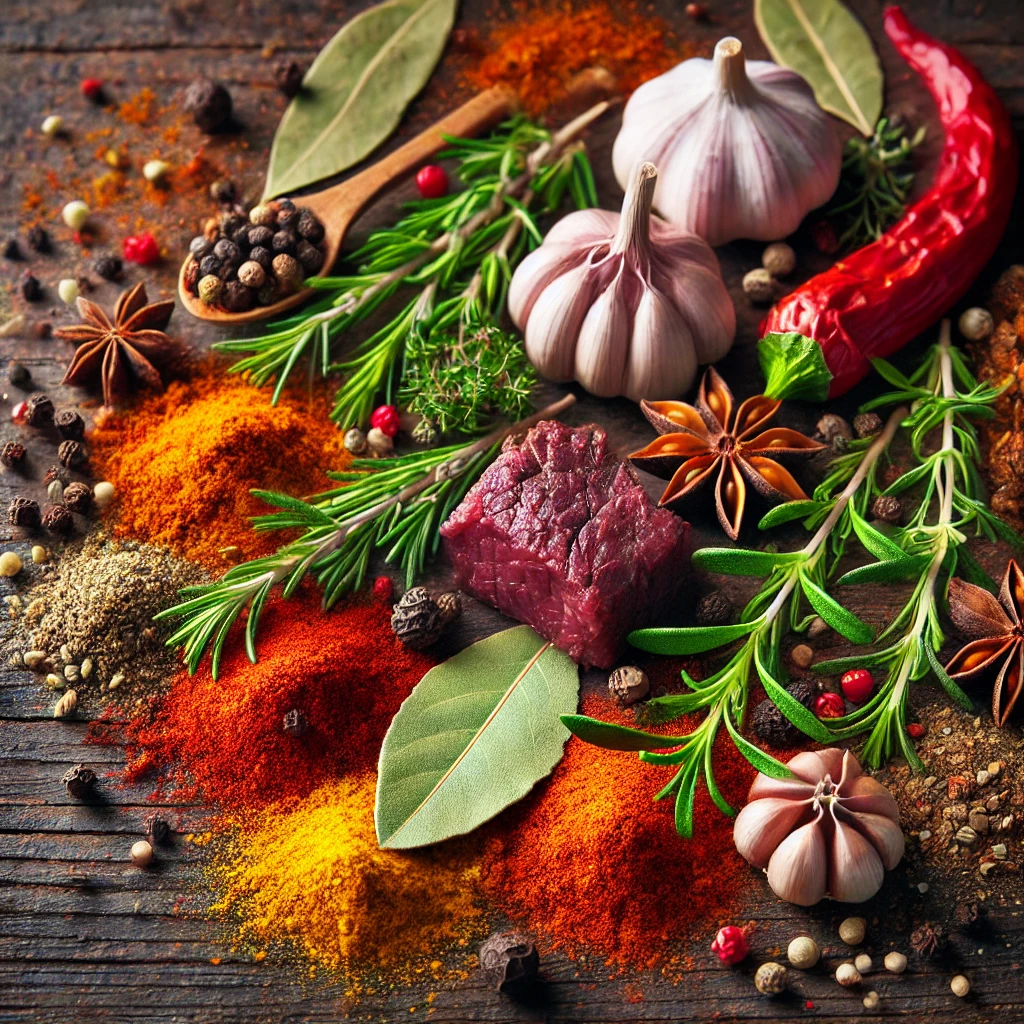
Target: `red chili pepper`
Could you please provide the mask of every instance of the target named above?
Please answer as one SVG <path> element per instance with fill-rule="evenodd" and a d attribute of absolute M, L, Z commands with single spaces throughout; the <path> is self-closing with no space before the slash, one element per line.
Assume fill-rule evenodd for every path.
<path fill-rule="evenodd" d="M 814 277 L 779 302 L 762 322 L 762 335 L 769 332 L 798 332 L 819 342 L 832 375 L 831 397 L 845 392 L 869 373 L 871 358 L 887 356 L 935 323 L 965 292 L 993 254 L 1009 220 L 1017 179 L 1017 147 L 1010 119 L 994 90 L 956 49 L 940 43 L 913 27 L 898 6 L 885 10 L 885 31 L 899 53 L 924 80 L 939 108 L 945 141 L 932 187 L 884 236 Z"/>

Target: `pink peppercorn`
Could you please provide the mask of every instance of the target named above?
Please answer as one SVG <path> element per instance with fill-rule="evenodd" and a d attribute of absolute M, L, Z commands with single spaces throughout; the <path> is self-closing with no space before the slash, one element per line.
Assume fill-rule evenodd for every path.
<path fill-rule="evenodd" d="M 12 408 L 11 415 L 12 421 L 17 424 L 24 423 L 26 419 L 28 410 L 28 402 L 23 400 L 19 402 Z"/>
<path fill-rule="evenodd" d="M 749 951 L 746 935 L 741 927 L 729 925 L 721 927 L 711 945 L 712 951 L 716 953 L 721 962 L 731 965 L 737 964 L 745 959 Z"/>
<path fill-rule="evenodd" d="M 866 701 L 871 695 L 874 689 L 874 681 L 870 672 L 865 669 L 856 669 L 843 674 L 840 680 L 840 686 L 846 698 L 853 703 L 860 704 Z"/>
<path fill-rule="evenodd" d="M 382 602 L 386 602 L 390 600 L 393 594 L 393 584 L 390 578 L 382 575 L 377 577 L 374 582 L 372 590 L 374 598 Z"/>
<path fill-rule="evenodd" d="M 923 724 L 914 722 L 906 725 L 906 730 L 909 736 L 914 739 L 919 739 L 924 737 L 927 731 L 925 726 Z"/>
<path fill-rule="evenodd" d="M 845 703 L 842 695 L 828 692 L 819 695 L 816 699 L 814 707 L 814 712 L 818 718 L 839 718 L 845 714 Z"/>
<path fill-rule="evenodd" d="M 123 242 L 123 253 L 126 260 L 143 265 L 149 265 L 155 263 L 159 258 L 159 248 L 155 238 L 150 232 L 145 232 L 139 235 L 126 237 Z"/>
<path fill-rule="evenodd" d="M 400 429 L 399 416 L 396 407 L 392 405 L 382 405 L 373 412 L 371 418 L 371 427 L 379 429 L 389 437 L 394 438 Z"/>
<path fill-rule="evenodd" d="M 417 173 L 416 184 L 422 199 L 436 199 L 447 195 L 449 185 L 447 173 L 440 165 L 426 165 Z"/>
<path fill-rule="evenodd" d="M 81 81 L 80 88 L 81 94 L 93 102 L 97 101 L 101 98 L 103 90 L 103 80 L 96 78 L 86 78 Z"/>

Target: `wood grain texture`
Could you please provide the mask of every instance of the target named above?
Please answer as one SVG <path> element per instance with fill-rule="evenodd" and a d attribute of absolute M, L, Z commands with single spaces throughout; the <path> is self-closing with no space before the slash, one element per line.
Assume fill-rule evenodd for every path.
<path fill-rule="evenodd" d="M 599 963 L 544 956 L 544 1000 L 524 1007 L 492 992 L 477 975 L 448 987 L 403 989 L 354 1003 L 339 984 L 307 981 L 289 964 L 259 963 L 233 952 L 216 925 L 205 921 L 201 851 L 179 839 L 148 873 L 129 866 L 128 850 L 152 807 L 143 789 L 103 787 L 104 801 L 83 805 L 67 798 L 59 779 L 82 755 L 102 773 L 115 770 L 122 757 L 115 747 L 82 747 L 86 724 L 53 722 L 49 699 L 29 673 L 3 665 L 0 675 L 0 1020 L 66 1024 L 70 1021 L 314 1024 L 350 1017 L 395 1021 L 534 1021 L 879 1020 L 890 1017 L 939 1022 L 1024 1020 L 1020 965 L 1024 926 L 1018 893 L 1001 896 L 992 910 L 996 931 L 982 943 L 956 937 L 950 961 L 870 980 L 883 999 L 877 1014 L 864 1012 L 856 995 L 838 988 L 825 970 L 847 951 L 829 938 L 844 911 L 828 904 L 805 912 L 779 903 L 756 876 L 741 916 L 759 921 L 753 960 L 741 969 L 724 969 L 708 951 L 706 937 L 691 945 L 695 969 L 675 984 L 654 974 L 622 975 Z M 26 189 L 47 169 L 63 181 L 95 173 L 94 145 L 40 145 L 36 126 L 56 108 L 79 134 L 105 123 L 76 93 L 80 78 L 99 73 L 120 99 L 148 83 L 163 104 L 172 104 L 196 72 L 214 73 L 231 87 L 243 135 L 206 141 L 204 149 L 249 195 L 259 195 L 266 152 L 283 102 L 272 89 L 271 61 L 260 54 L 268 43 L 307 62 L 344 19 L 366 5 L 365 0 L 212 5 L 194 0 L 9 0 L 0 11 L 0 146 L 0 228 L 6 237 L 44 213 L 25 207 Z M 930 32 L 957 44 L 986 71 L 1024 134 L 1024 27 L 1019 0 L 910 0 L 907 13 Z M 874 954 L 905 944 L 909 929 L 924 916 L 945 916 L 953 887 L 935 878 L 927 895 L 917 894 L 901 867 L 866 909 Z M 742 398 L 759 387 L 752 349 L 762 311 L 751 307 L 740 290 L 743 273 L 758 263 L 760 246 L 739 243 L 720 250 L 725 278 L 739 310 L 739 342 L 720 368 Z M 919 157 L 926 166 L 942 145 L 933 110 L 919 84 L 884 43 L 879 0 L 852 0 L 878 46 L 887 76 L 887 108 L 927 122 L 929 135 Z M 767 959 L 800 930 L 809 930 L 824 942 L 825 966 L 800 981 L 798 991 L 780 1001 L 759 998 L 749 981 L 757 958 Z M 49 292 L 34 317 L 66 323 L 70 314 L 56 308 L 55 283 L 88 263 L 58 229 L 55 256 L 1 266 L 0 322 L 25 309 L 14 285 L 27 265 L 36 268 Z M 764 57 L 746 0 L 714 4 L 711 23 L 690 23 L 677 0 L 658 0 L 650 6 L 685 34 L 711 45 L 723 34 L 739 34 L 752 57 Z M 83 395 L 58 386 L 69 352 L 60 342 L 0 338 L 0 357 L 24 360 L 38 388 L 67 405 Z M 601 402 L 581 395 L 568 420 L 601 423 L 622 455 L 651 437 L 636 408 L 625 401 Z M 414 104 L 391 150 L 463 99 L 451 70 L 459 55 L 448 54 L 432 87 Z M 176 269 L 204 208 L 160 223 L 168 257 L 147 277 L 152 298 L 173 295 Z M 53 458 L 53 441 L 33 435 L 26 478 L 0 476 L 0 509 L 19 491 L 34 488 Z M 618 120 L 612 116 L 590 134 L 600 194 L 609 207 L 620 202 L 608 159 Z M 443 655 L 509 624 L 497 613 L 472 602 L 457 630 L 444 640 Z M 898 589 L 858 588 L 849 606 L 872 623 L 886 622 L 900 596 Z M 1024 256 L 1019 230 L 1013 230 L 969 299 L 978 299 L 995 273 Z M 209 812 L 199 806 L 164 807 L 179 834 L 202 830 Z M 178 311 L 171 325 L 199 350 L 221 335 Z M 477 0 L 464 0 L 459 25 L 487 29 L 495 10 Z M 359 221 L 358 233 L 384 220 L 411 191 L 407 184 Z M 960 968 L 972 977 L 972 998 L 960 1004 L 949 995 L 948 978 Z M 827 265 L 801 238 L 798 280 Z M 796 406 L 786 414 L 789 424 L 810 431 L 821 409 Z M 711 515 L 694 518 L 697 543 L 717 539 Z M 836 407 L 849 414 L 874 386 L 864 383 Z M 58 201 L 75 197 L 57 190 L 42 206 L 54 224 Z M 725 586 L 738 601 L 750 594 L 749 582 L 730 579 Z M 20 394 L 9 388 L 0 408 L 3 423 Z M 92 297 L 109 304 L 118 289 L 103 283 Z M 986 546 L 981 557 L 993 568 L 1004 553 Z M 604 686 L 601 673 L 586 673 L 584 686 Z M 434 567 L 428 583 L 446 583 L 444 567 Z M 110 213 L 107 245 L 119 237 Z M 1 580 L 0 596 L 15 592 L 11 581 Z M 647 478 L 653 496 L 661 483 Z"/>

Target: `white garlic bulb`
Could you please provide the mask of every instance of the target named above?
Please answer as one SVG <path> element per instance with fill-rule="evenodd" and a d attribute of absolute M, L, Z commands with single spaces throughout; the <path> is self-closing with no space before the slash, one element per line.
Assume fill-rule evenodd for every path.
<path fill-rule="evenodd" d="M 636 162 L 652 159 L 662 173 L 654 201 L 655 209 L 673 224 L 696 233 L 714 246 L 739 238 L 774 241 L 792 233 L 807 213 L 830 199 L 839 181 L 843 145 L 832 119 L 816 104 L 811 89 L 798 74 L 768 61 L 746 61 L 739 40 L 729 37 L 717 43 L 713 60 L 693 58 L 638 87 L 625 107 L 622 126 L 613 148 L 615 176 L 623 186 Z"/>
<path fill-rule="evenodd" d="M 638 165 L 629 181 L 621 215 L 594 209 L 568 214 L 551 229 L 541 246 L 520 263 L 511 283 L 508 302 L 511 319 L 524 334 L 527 356 L 542 375 L 556 381 L 576 380 L 592 393 L 604 397 L 623 395 L 635 401 L 677 397 L 693 384 L 698 364 L 716 362 L 730 349 L 735 332 L 735 312 L 714 253 L 700 238 L 659 221 L 650 214 L 658 172 L 650 162 Z"/>

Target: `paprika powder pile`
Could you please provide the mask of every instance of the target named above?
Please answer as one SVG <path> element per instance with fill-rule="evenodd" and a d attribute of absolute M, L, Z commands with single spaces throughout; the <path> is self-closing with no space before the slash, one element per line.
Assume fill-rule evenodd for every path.
<path fill-rule="evenodd" d="M 108 417 L 90 433 L 90 446 L 95 474 L 114 483 L 117 496 L 107 512 L 113 535 L 158 544 L 215 570 L 226 568 L 226 550 L 235 562 L 270 554 L 283 542 L 279 533 L 253 533 L 247 518 L 272 511 L 248 492 L 255 487 L 299 497 L 332 487 L 325 472 L 344 469 L 349 460 L 339 433 L 327 417 L 327 403 L 306 399 L 301 406 L 287 397 L 281 405 L 271 406 L 268 393 L 211 367 L 188 382 L 172 382 L 163 394 L 148 394 L 130 408 Z"/>
<path fill-rule="evenodd" d="M 519 1 L 501 6 L 503 15 L 510 9 L 514 21 L 499 26 L 480 44 L 485 54 L 477 65 L 464 73 L 469 85 L 478 91 L 500 83 L 516 88 L 525 112 L 535 116 L 566 97 L 568 83 L 578 72 L 598 65 L 614 75 L 625 95 L 647 80 L 663 73 L 702 48 L 691 42 L 674 38 L 668 25 L 630 0 L 582 2 L 539 3 Z"/>
<path fill-rule="evenodd" d="M 97 739 L 125 741 L 127 757 L 124 780 L 134 784 L 154 775 L 161 781 L 157 793 L 169 791 L 179 798 L 203 797 L 227 809 L 260 809 L 274 802 L 303 799 L 318 787 L 346 772 L 367 770 L 375 766 L 385 732 L 403 700 L 435 660 L 411 651 L 395 638 L 390 625 L 390 605 L 354 598 L 324 614 L 315 588 L 310 585 L 291 598 L 272 601 L 262 613 L 255 666 L 247 659 L 241 627 L 226 642 L 219 680 L 213 680 L 207 662 L 194 677 L 181 673 L 165 696 L 126 725 L 122 737 L 107 729 L 97 731 Z"/>
<path fill-rule="evenodd" d="M 572 957 L 596 950 L 617 965 L 636 967 L 666 966 L 673 942 L 713 930 L 736 907 L 739 893 L 750 877 L 749 869 L 733 846 L 732 822 L 715 809 L 705 787 L 698 791 L 695 813 L 698 830 L 693 840 L 683 841 L 676 832 L 671 799 L 650 806 L 654 796 L 675 771 L 640 762 L 636 754 L 611 752 L 571 738 L 549 781 L 496 821 L 486 847 L 482 871 L 484 889 L 499 907 Z M 742 806 L 755 773 L 722 730 L 713 753 L 715 778 L 726 800 L 736 809 Z M 608 707 L 607 699 L 585 698 L 583 712 L 624 725 L 636 725 L 632 718 Z M 684 721 L 672 723 L 672 730 L 686 732 L 693 725 Z"/>

